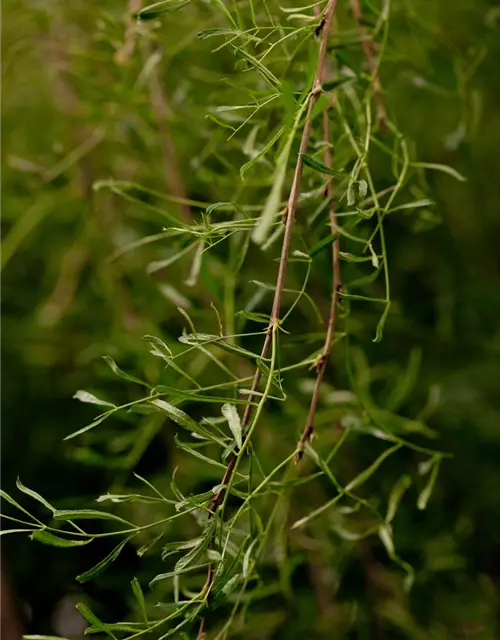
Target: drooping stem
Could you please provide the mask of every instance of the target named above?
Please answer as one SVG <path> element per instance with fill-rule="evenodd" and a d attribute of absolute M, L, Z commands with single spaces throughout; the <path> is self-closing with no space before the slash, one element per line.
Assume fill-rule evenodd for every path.
<path fill-rule="evenodd" d="M 333 341 L 338 301 L 338 293 L 341 286 L 339 251 L 339 235 L 337 231 L 337 222 L 335 210 L 335 202 L 333 196 L 333 188 L 332 177 L 330 177 L 325 188 L 325 197 L 328 201 L 331 232 L 333 236 L 332 249 L 332 290 L 327 330 L 322 351 L 316 366 L 317 374 L 310 405 L 306 424 L 299 442 L 298 452 L 295 458 L 296 464 L 301 460 L 306 443 L 311 439 L 314 433 L 314 421 L 322 380 L 325 372 Z M 327 110 L 323 114 L 324 162 L 328 168 L 332 168 L 331 136 Z"/>
<path fill-rule="evenodd" d="M 267 358 L 273 338 L 273 334 L 278 330 L 280 312 L 293 229 L 297 207 L 303 168 L 302 154 L 306 153 L 311 131 L 312 110 L 322 91 L 322 83 L 325 72 L 328 38 L 336 6 L 336 0 L 329 0 L 315 34 L 320 40 L 317 66 L 310 93 L 307 98 L 308 103 L 305 118 L 293 180 L 287 204 L 284 220 L 285 227 L 275 291 L 269 325 L 261 352 L 261 359 Z M 239 454 L 233 453 L 228 460 L 226 469 L 220 484 L 221 488 L 214 496 L 211 502 L 210 507 L 212 515 L 222 503 L 227 489 L 231 482 Z M 252 404 L 261 379 L 261 370 L 257 367 L 253 378 L 249 400 L 242 419 L 242 429 L 244 441 L 249 435 L 250 420 L 252 416 Z M 213 566 L 209 566 L 205 588 L 205 593 L 207 598 L 214 580 Z M 202 619 L 198 634 L 199 639 L 204 637 L 205 623 Z"/>
<path fill-rule="evenodd" d="M 328 37 L 336 5 L 336 0 L 329 0 L 322 17 L 317 33 L 320 38 L 320 47 L 316 71 L 311 90 L 307 99 L 308 103 L 294 175 L 286 210 L 284 235 L 272 309 L 270 321 L 260 356 L 262 360 L 267 357 L 272 338 L 273 327 L 278 323 L 285 280 L 286 272 L 297 205 L 303 168 L 302 156 L 306 152 L 310 135 L 312 110 L 322 91 L 322 81 L 324 76 L 327 50 Z M 261 370 L 257 367 L 252 382 L 250 397 L 242 419 L 243 436 L 246 436 L 250 419 L 252 414 L 252 402 L 259 385 L 261 377 Z M 215 494 L 211 504 L 214 509 L 221 504 L 224 494 L 224 489 L 232 475 L 237 457 L 234 453 L 229 459 L 221 484 L 222 488 Z"/>

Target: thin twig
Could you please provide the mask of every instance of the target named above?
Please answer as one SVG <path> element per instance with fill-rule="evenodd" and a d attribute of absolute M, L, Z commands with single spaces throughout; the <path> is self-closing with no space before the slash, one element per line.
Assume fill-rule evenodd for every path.
<path fill-rule="evenodd" d="M 382 88 L 380 80 L 378 65 L 376 59 L 373 41 L 365 28 L 363 24 L 363 16 L 359 0 L 350 0 L 351 11 L 356 22 L 360 35 L 363 49 L 371 77 L 375 100 L 377 115 L 377 122 L 381 131 L 384 132 L 387 130 L 387 115 L 382 96 Z"/>
<path fill-rule="evenodd" d="M 336 5 L 336 0 L 329 0 L 322 17 L 322 27 L 320 31 L 320 46 L 316 71 L 308 101 L 307 109 L 294 176 L 287 205 L 286 214 L 284 221 L 285 227 L 282 248 L 270 321 L 260 356 L 262 360 L 267 357 L 273 334 L 279 324 L 279 318 L 293 227 L 297 206 L 303 167 L 302 156 L 307 150 L 311 127 L 311 117 L 313 108 L 322 91 L 322 84 L 325 68 L 328 38 Z M 229 458 L 225 472 L 221 482 L 222 487 L 214 496 L 211 502 L 210 507 L 212 514 L 220 506 L 224 498 L 226 489 L 232 478 L 238 455 L 233 453 Z M 242 420 L 242 430 L 244 439 L 248 436 L 250 419 L 252 414 L 252 402 L 259 385 L 261 377 L 261 370 L 257 368 L 254 375 L 249 398 Z M 207 597 L 213 582 L 213 567 L 209 566 L 205 590 Z M 202 620 L 198 635 L 199 640 L 204 637 L 204 620 Z"/>
<path fill-rule="evenodd" d="M 334 335 L 336 315 L 338 300 L 338 293 L 341 286 L 339 251 L 339 235 L 337 231 L 337 220 L 335 210 L 335 202 L 332 194 L 333 190 L 332 178 L 330 176 L 325 189 L 325 197 L 329 202 L 329 216 L 331 231 L 333 236 L 332 249 L 332 292 L 327 330 L 322 351 L 316 365 L 317 375 L 306 424 L 299 442 L 299 450 L 295 458 L 295 463 L 299 462 L 303 456 L 306 443 L 312 439 L 314 432 L 314 420 L 322 381 L 328 360 Z M 326 110 L 323 114 L 324 156 L 324 162 L 327 167 L 332 168 L 331 136 L 328 115 Z"/>

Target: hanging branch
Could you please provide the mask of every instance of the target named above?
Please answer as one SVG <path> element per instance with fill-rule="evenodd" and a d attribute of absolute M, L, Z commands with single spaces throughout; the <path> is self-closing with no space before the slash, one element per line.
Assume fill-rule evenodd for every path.
<path fill-rule="evenodd" d="M 351 11 L 357 24 L 364 53 L 368 66 L 371 77 L 375 100 L 377 116 L 377 122 L 380 129 L 384 133 L 387 129 L 387 115 L 382 96 L 382 88 L 380 80 L 378 65 L 376 59 L 373 41 L 365 28 L 363 24 L 363 16 L 359 0 L 350 0 Z"/>
<path fill-rule="evenodd" d="M 260 356 L 264 360 L 268 354 L 275 326 L 279 324 L 279 317 L 293 227 L 297 206 L 303 167 L 302 155 L 306 152 L 310 135 L 312 110 L 322 91 L 322 82 L 324 75 L 328 37 L 336 5 L 336 0 L 329 0 L 316 33 L 321 37 L 317 68 L 308 101 L 307 109 L 293 181 L 286 209 L 285 228 L 280 261 L 270 321 Z M 223 486 L 214 496 L 211 506 L 214 510 L 222 503 L 225 487 L 231 479 L 238 455 L 234 454 L 229 459 L 225 473 L 221 482 Z M 261 378 L 261 370 L 257 368 L 254 375 L 249 398 L 242 420 L 242 427 L 243 435 L 246 435 L 252 411 L 252 402 Z"/>
<path fill-rule="evenodd" d="M 322 91 L 322 82 L 324 77 L 328 38 L 336 5 L 336 0 L 329 0 L 315 34 L 320 38 L 320 44 L 316 72 L 308 98 L 307 108 L 295 170 L 284 219 L 285 227 L 283 242 L 270 321 L 260 356 L 262 360 L 267 357 L 274 333 L 279 325 L 279 318 L 293 227 L 296 213 L 303 167 L 302 156 L 306 153 L 310 135 L 312 110 Z M 229 458 L 219 491 L 215 494 L 209 506 L 212 513 L 222 504 L 227 488 L 231 481 L 239 455 L 234 452 Z M 241 426 L 244 440 L 248 437 L 250 419 L 252 414 L 252 404 L 261 379 L 261 370 L 257 368 L 254 375 L 249 400 L 244 413 Z M 212 564 L 208 569 L 204 593 L 208 594 L 213 583 L 214 574 Z M 198 638 L 204 638 L 204 618 L 198 633 Z"/>
<path fill-rule="evenodd" d="M 298 451 L 295 457 L 296 464 L 302 459 L 306 443 L 312 439 L 314 432 L 314 420 L 322 381 L 326 368 L 334 335 L 336 315 L 338 300 L 338 293 L 341 288 L 339 249 L 339 238 L 333 193 L 332 177 L 329 177 L 325 190 L 324 197 L 329 203 L 329 220 L 333 238 L 332 249 L 332 292 L 327 330 L 322 351 L 316 364 L 317 375 L 309 409 L 307 421 L 298 445 Z M 331 138 L 328 114 L 326 110 L 323 114 L 324 158 L 324 164 L 331 169 L 332 165 Z"/>

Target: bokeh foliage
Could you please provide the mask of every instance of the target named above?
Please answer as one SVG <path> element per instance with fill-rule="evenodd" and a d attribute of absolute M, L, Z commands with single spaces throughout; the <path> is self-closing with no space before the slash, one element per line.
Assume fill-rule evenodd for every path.
<path fill-rule="evenodd" d="M 199 224 L 208 205 L 235 201 L 261 208 L 273 181 L 271 160 L 253 168 L 241 183 L 239 167 L 280 128 L 279 114 L 291 113 L 286 89 L 281 107 L 260 122 L 259 116 L 228 141 L 231 131 L 243 122 L 240 113 L 219 108 L 243 102 L 238 84 L 255 91 L 255 73 L 247 72 L 228 46 L 214 52 L 214 38 L 199 38 L 199 32 L 222 26 L 221 14 L 213 4 L 197 2 L 142 28 L 130 54 L 124 46 L 130 28 L 124 3 L 26 2 L 4 5 L 3 68 L 3 487 L 13 494 L 16 475 L 62 509 L 92 506 L 96 495 L 139 487 L 133 469 L 167 492 L 173 468 L 185 494 L 210 490 L 221 474 L 176 450 L 172 426 L 156 414 L 128 414 L 66 444 L 62 438 L 93 420 L 92 409 L 71 399 L 76 390 L 85 389 L 118 404 L 140 398 L 138 386 L 116 378 L 100 357 L 111 355 L 123 369 L 153 384 L 178 384 L 151 353 L 144 335 L 154 335 L 173 345 L 187 323 L 176 307 L 186 308 L 198 331 L 218 334 L 220 313 L 226 334 L 258 327 L 233 314 L 257 293 L 250 281 L 274 282 L 277 248 L 263 251 L 252 244 L 237 281 L 232 277 L 241 249 L 238 236 L 211 249 L 192 284 L 193 252 L 158 270 L 154 265 L 186 246 L 184 240 L 144 244 L 111 260 L 121 249 L 189 215 Z M 399 508 L 393 525 L 397 551 L 417 572 L 411 594 L 403 592 L 404 571 L 390 560 L 378 537 L 353 542 L 340 513 L 313 526 L 306 540 L 292 536 L 277 578 L 269 567 L 268 583 L 280 587 L 257 604 L 241 637 L 332 637 L 400 638 L 495 637 L 498 633 L 499 532 L 498 470 L 499 286 L 496 150 L 500 139 L 499 90 L 494 80 L 500 53 L 499 12 L 487 2 L 392 2 L 389 35 L 381 70 L 385 105 L 407 139 L 413 159 L 452 166 L 469 180 L 456 182 L 448 174 L 427 172 L 419 186 L 435 205 L 391 214 L 385 221 L 393 303 L 381 342 L 372 343 L 381 309 L 373 305 L 352 303 L 350 321 L 356 390 L 341 347 L 334 349 L 318 421 L 318 447 L 327 452 L 339 434 L 336 390 L 358 391 L 368 387 L 377 405 L 411 417 L 422 416 L 439 437 L 430 444 L 454 456 L 443 460 L 427 510 L 415 508 L 426 478 L 418 479 L 418 458 L 402 451 L 379 468 L 369 497 L 382 509 L 397 478 L 408 472 L 414 480 Z M 101 619 L 141 619 L 129 585 L 135 575 L 143 585 L 164 569 L 158 556 L 138 557 L 129 549 L 95 582 L 76 587 L 73 579 L 112 550 L 105 542 L 74 549 L 54 549 L 9 535 L 2 544 L 17 593 L 33 607 L 32 632 L 50 633 L 52 612 L 61 595 L 77 589 Z M 305 370 L 286 380 L 290 390 L 286 404 L 272 403 L 254 437 L 266 470 L 290 454 L 306 417 L 312 375 Z M 291 319 L 290 334 L 305 337 L 284 348 L 283 361 L 294 362 L 309 355 L 320 328 L 315 312 L 303 299 Z M 346 481 L 371 464 L 383 449 L 377 440 L 359 436 L 340 451 L 338 471 Z M 343 63 L 359 69 L 364 62 L 348 8 L 340 4 L 334 41 L 353 40 L 341 50 Z M 312 269 L 307 289 L 324 315 L 330 286 L 328 256 L 324 251 Z M 301 516 L 332 495 L 328 482 L 295 492 Z M 203 355 L 193 356 L 189 370 L 204 385 L 222 380 Z M 125 505 L 119 513 L 144 524 L 151 519 L 152 505 Z M 380 152 L 372 169 L 379 185 L 392 180 L 390 161 Z M 287 76 L 292 87 L 303 87 L 308 48 Z M 301 288 L 304 264 L 293 263 L 286 286 Z M 261 288 L 252 310 L 269 314 L 270 294 Z M 169 541 L 197 535 L 191 524 L 169 530 Z M 252 367 L 228 356 L 239 377 L 252 376 Z M 367 272 L 355 262 L 344 267 L 351 281 Z M 234 209 L 213 209 L 213 221 L 235 218 Z M 286 525 L 297 519 L 283 510 L 276 554 Z M 304 191 L 318 186 L 317 173 L 305 172 Z M 306 230 L 307 203 L 299 211 L 299 233 Z M 384 297 L 383 283 L 368 286 L 373 297 Z M 244 346 L 258 352 L 261 339 L 247 338 Z M 284 69 L 276 49 L 272 64 L 284 75 Z M 204 415 L 198 405 L 187 405 L 195 419 Z M 283 24 L 295 24 L 270 3 Z M 188 210 L 178 202 L 184 195 L 193 203 Z M 123 182 L 144 187 L 123 189 Z"/>

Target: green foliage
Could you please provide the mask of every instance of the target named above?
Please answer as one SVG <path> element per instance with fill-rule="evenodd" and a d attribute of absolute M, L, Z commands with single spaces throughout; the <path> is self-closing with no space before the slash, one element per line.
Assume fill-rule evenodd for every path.
<path fill-rule="evenodd" d="M 461 567 L 457 541 L 447 541 L 452 531 L 463 540 L 472 524 L 468 511 L 442 519 L 429 513 L 447 505 L 439 475 L 453 465 L 453 405 L 444 403 L 434 382 L 448 379 L 448 395 L 461 391 L 468 369 L 455 381 L 433 348 L 454 352 L 452 308 L 457 308 L 454 265 L 440 258 L 440 210 L 460 209 L 458 193 L 470 184 L 439 140 L 436 121 L 417 126 L 411 120 L 429 120 L 428 94 L 459 103 L 459 128 L 443 142 L 448 151 L 473 141 L 481 122 L 478 89 L 468 87 L 491 42 L 475 53 L 442 52 L 434 43 L 441 19 L 426 2 L 363 4 L 363 19 L 357 19 L 357 2 L 338 4 L 331 31 L 328 24 L 329 2 L 291 8 L 277 3 L 168 0 L 145 6 L 131 1 L 127 16 L 117 2 L 103 7 L 29 5 L 32 22 L 15 28 L 40 44 L 48 63 L 31 107 L 48 127 L 31 124 L 10 155 L 7 168 L 7 223 L 2 264 L 13 292 L 23 279 L 21 255 L 38 247 L 43 260 L 55 249 L 32 304 L 39 307 L 34 324 L 6 328 L 12 337 L 19 331 L 28 368 L 58 366 L 69 375 L 60 389 L 102 412 L 86 423 L 63 420 L 68 477 L 80 466 L 102 475 L 99 510 L 75 487 L 58 489 L 60 509 L 18 480 L 17 488 L 32 508 L 3 490 L 5 534 L 18 532 L 47 547 L 98 549 L 74 574 L 80 584 L 113 580 L 127 608 L 119 622 L 85 590 L 77 610 L 89 625 L 87 632 L 114 638 L 332 637 L 377 637 L 445 638 L 464 618 L 444 612 L 457 596 L 441 585 L 439 574 Z M 488 602 L 480 619 L 487 638 L 495 635 L 490 577 L 478 577 L 474 603 Z M 415 300 L 434 278 L 442 280 L 431 325 Z M 449 603 L 425 613 L 427 585 L 433 582 L 437 600 Z M 471 342 L 467 348 L 477 353 L 490 346 L 482 328 Z M 468 218 L 448 225 L 470 246 Z M 123 557 L 130 549 L 142 562 L 129 570 Z M 160 448 L 161 464 L 150 470 L 147 455 Z M 7 42 L 7 65 L 17 65 L 15 44 Z M 44 463 L 41 457 L 30 484 L 39 487 Z M 7 108 L 7 125 L 13 123 L 17 104 Z M 488 40 L 499 30 L 491 15 Z M 433 64 L 447 68 L 435 82 Z M 47 107 L 52 91 L 61 111 Z M 31 262 L 30 277 L 38 275 L 40 261 Z M 99 379 L 88 389 L 90 368 Z M 13 293 L 9 304 L 22 307 Z M 355 578 L 358 563 L 365 578 Z"/>

